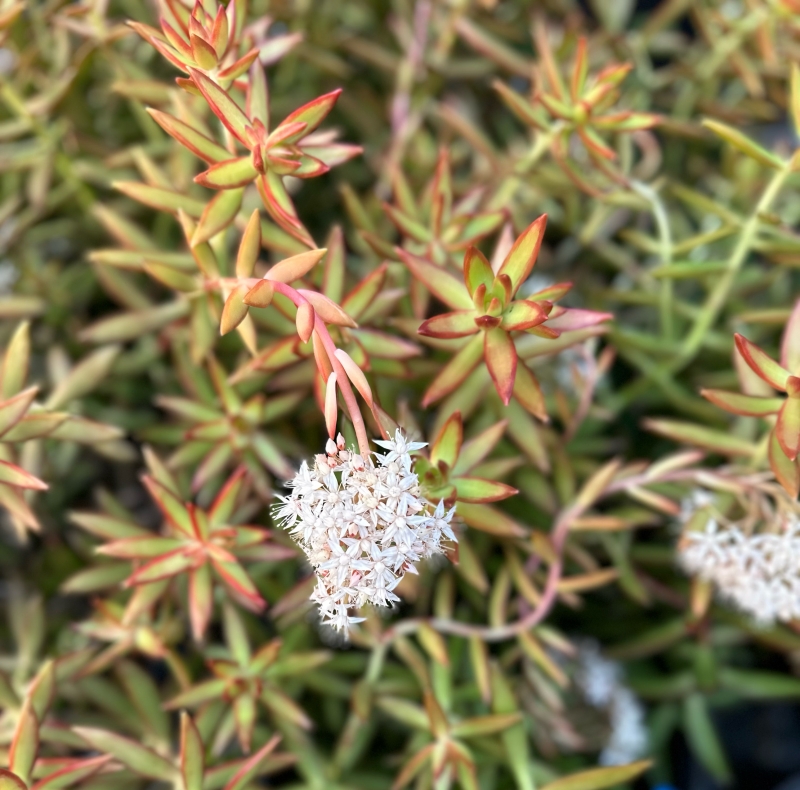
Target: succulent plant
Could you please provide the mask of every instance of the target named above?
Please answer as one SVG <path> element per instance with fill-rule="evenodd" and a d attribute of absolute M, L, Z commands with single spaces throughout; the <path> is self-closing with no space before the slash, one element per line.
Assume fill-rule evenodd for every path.
<path fill-rule="evenodd" d="M 205 0 L 52 3 L 0 1 L 0 582 L 8 616 L 0 626 L 0 790 L 173 788 L 243 790 L 256 787 L 570 790 L 641 786 L 674 779 L 670 745 L 676 731 L 709 774 L 724 783 L 738 770 L 715 725 L 716 709 L 743 700 L 798 699 L 797 499 L 800 488 L 800 303 L 796 292 L 800 99 L 800 11 L 795 0 L 638 4 L 555 0 L 540 8 L 519 0 L 287 3 Z"/>

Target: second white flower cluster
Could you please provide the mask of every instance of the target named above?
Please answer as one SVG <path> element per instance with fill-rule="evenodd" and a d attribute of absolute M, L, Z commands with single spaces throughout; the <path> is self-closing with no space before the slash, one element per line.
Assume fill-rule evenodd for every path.
<path fill-rule="evenodd" d="M 325 454 L 317 455 L 312 466 L 304 462 L 294 479 L 287 484 L 292 490 L 275 509 L 275 517 L 292 535 L 305 552 L 316 574 L 317 585 L 312 597 L 319 605 L 323 621 L 340 631 L 364 619 L 350 612 L 366 604 L 389 606 L 400 600 L 393 591 L 406 573 L 417 573 L 414 563 L 443 551 L 442 539 L 457 540 L 450 525 L 455 509 L 447 511 L 441 501 L 435 509 L 422 496 L 410 453 L 426 445 L 408 441 L 399 430 L 393 440 L 375 442 L 389 452 L 367 459 L 347 448 L 342 436 L 328 442 Z"/>
<path fill-rule="evenodd" d="M 800 618 L 800 522 L 794 517 L 787 518 L 780 533 L 757 532 L 748 534 L 736 525 L 722 526 L 712 516 L 701 531 L 686 531 L 679 547 L 679 562 L 687 572 L 711 582 L 722 597 L 764 624 L 780 621 L 788 621 Z"/>

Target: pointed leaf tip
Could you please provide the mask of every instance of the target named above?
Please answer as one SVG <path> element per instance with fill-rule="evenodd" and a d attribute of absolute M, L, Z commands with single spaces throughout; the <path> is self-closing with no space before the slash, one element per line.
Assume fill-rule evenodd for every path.
<path fill-rule="evenodd" d="M 528 226 L 524 232 L 518 237 L 498 271 L 498 274 L 506 274 L 510 277 L 512 285 L 512 295 L 516 293 L 522 283 L 526 280 L 534 266 L 543 240 L 547 218 L 547 214 L 543 214 Z"/>

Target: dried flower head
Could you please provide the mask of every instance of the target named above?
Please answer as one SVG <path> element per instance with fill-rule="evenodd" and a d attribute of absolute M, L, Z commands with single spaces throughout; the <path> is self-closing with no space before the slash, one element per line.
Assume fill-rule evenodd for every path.
<path fill-rule="evenodd" d="M 349 615 L 350 610 L 368 604 L 389 606 L 400 600 L 393 591 L 407 572 L 416 573 L 415 563 L 443 551 L 442 539 L 457 540 L 450 524 L 456 508 L 446 510 L 443 500 L 434 508 L 422 497 L 410 454 L 426 445 L 410 441 L 398 430 L 392 440 L 375 442 L 389 452 L 366 458 L 347 448 L 343 436 L 328 441 L 325 454 L 317 455 L 311 468 L 305 461 L 294 479 L 287 484 L 292 490 L 275 509 L 274 516 L 289 531 L 305 552 L 317 576 L 317 586 L 311 598 L 319 604 L 323 621 L 339 630 L 365 619 Z"/>
<path fill-rule="evenodd" d="M 800 513 L 795 503 L 789 500 L 777 486 L 755 482 L 751 489 L 736 493 L 735 504 L 731 505 L 730 492 L 716 493 L 701 489 L 696 490 L 683 507 L 684 533 L 678 545 L 679 563 L 686 572 L 710 582 L 721 596 L 763 624 L 800 618 Z"/>

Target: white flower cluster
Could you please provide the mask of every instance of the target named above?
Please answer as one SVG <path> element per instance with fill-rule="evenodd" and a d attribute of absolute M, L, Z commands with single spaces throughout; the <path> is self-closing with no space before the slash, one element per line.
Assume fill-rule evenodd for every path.
<path fill-rule="evenodd" d="M 288 483 L 291 494 L 281 498 L 274 512 L 277 521 L 290 532 L 306 554 L 317 576 L 317 586 L 311 598 L 319 604 L 323 621 L 340 631 L 364 619 L 350 615 L 350 610 L 368 604 L 388 607 L 400 599 L 393 591 L 406 573 L 417 573 L 414 563 L 442 551 L 442 539 L 457 540 L 450 525 L 455 508 L 446 511 L 442 501 L 435 509 L 422 497 L 410 454 L 426 444 L 408 441 L 398 430 L 393 440 L 375 442 L 388 451 L 385 455 L 375 454 L 375 461 L 347 449 L 343 437 L 328 441 L 325 454 L 316 455 L 313 469 L 305 461 L 294 479 Z"/>
<path fill-rule="evenodd" d="M 703 531 L 685 530 L 678 549 L 679 562 L 686 572 L 711 582 L 721 596 L 762 623 L 768 624 L 777 620 L 788 621 L 800 618 L 800 521 L 793 514 L 787 517 L 779 533 L 756 532 L 748 534 L 735 524 L 720 527 L 718 520 L 710 515 Z"/>
<path fill-rule="evenodd" d="M 645 754 L 648 743 L 643 706 L 632 690 L 622 683 L 621 665 L 603 658 L 596 644 L 587 642 L 580 647 L 579 658 L 580 665 L 577 682 L 587 701 L 593 707 L 607 711 L 609 719 L 610 735 L 600 755 L 600 764 L 605 765 L 621 765 L 635 761 Z"/>

